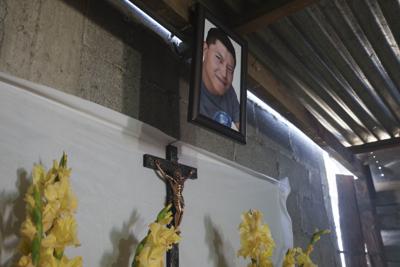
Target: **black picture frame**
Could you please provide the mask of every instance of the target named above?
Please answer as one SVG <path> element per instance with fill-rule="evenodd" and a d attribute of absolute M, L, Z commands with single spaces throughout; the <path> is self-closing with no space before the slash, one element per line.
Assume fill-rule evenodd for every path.
<path fill-rule="evenodd" d="M 240 37 L 221 23 L 201 4 L 195 5 L 194 21 L 194 33 L 191 77 L 190 84 L 189 104 L 188 117 L 189 122 L 205 127 L 234 140 L 242 144 L 246 144 L 246 114 L 247 92 L 246 84 L 247 70 L 247 42 Z M 234 91 L 238 99 L 239 105 L 239 129 L 236 128 L 237 123 L 231 123 L 231 128 L 221 123 L 229 124 L 231 116 L 224 116 L 228 113 L 223 113 L 221 122 L 216 120 L 222 116 L 215 113 L 214 118 L 209 115 L 201 113 L 201 104 L 211 103 L 208 99 L 200 96 L 205 93 L 200 90 L 208 90 L 203 81 L 202 73 L 203 63 L 203 48 L 206 34 L 205 30 L 210 29 L 210 27 L 214 27 L 222 31 L 230 40 L 235 52 L 236 60 L 233 71 L 230 86 Z M 235 109 L 237 112 L 237 104 Z M 237 115 L 233 116 L 237 119 Z M 232 93 L 230 93 L 232 100 Z"/>

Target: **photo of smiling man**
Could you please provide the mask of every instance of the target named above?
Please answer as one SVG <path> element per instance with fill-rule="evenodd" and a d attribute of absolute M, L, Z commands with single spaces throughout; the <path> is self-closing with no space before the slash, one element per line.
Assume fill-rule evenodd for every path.
<path fill-rule="evenodd" d="M 211 27 L 205 30 L 205 40 L 203 44 L 202 80 L 200 88 L 200 113 L 208 117 L 221 124 L 238 131 L 240 128 L 240 105 L 237 94 L 232 83 L 233 83 L 236 64 L 236 55 L 234 46 L 231 40 L 220 28 Z"/>

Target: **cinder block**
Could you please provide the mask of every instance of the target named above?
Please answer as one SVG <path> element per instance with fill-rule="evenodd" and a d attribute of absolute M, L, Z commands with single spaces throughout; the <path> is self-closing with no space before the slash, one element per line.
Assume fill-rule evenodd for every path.
<path fill-rule="evenodd" d="M 272 114 L 256 105 L 255 106 L 255 114 L 256 122 L 258 130 L 258 134 L 261 142 L 265 145 L 278 150 L 283 150 L 291 151 L 291 145 L 289 137 L 289 130 L 288 126 L 274 116 Z"/>
<path fill-rule="evenodd" d="M 63 1 L 55 1 L 48 0 L 42 2 L 39 19 L 37 25 L 37 34 L 31 48 L 32 60 L 32 64 L 30 72 L 30 79 L 35 82 L 53 87 L 69 93 L 76 94 L 78 89 L 78 80 L 80 72 L 83 27 L 84 23 L 84 16 L 78 11 Z M 82 8 L 85 2 L 81 2 Z"/>
<path fill-rule="evenodd" d="M 35 40 L 37 37 L 39 15 L 41 7 L 41 1 L 35 0 L 21 0 L 17 1 L 11 0 L 3 0 L 1 7 L 4 8 L 1 16 L 2 20 L 1 27 L 2 36 L 0 46 L 0 71 L 8 73 L 15 76 L 29 80 L 33 54 L 33 48 L 35 45 Z"/>
<path fill-rule="evenodd" d="M 97 57 L 97 52 L 93 53 L 91 49 L 85 47 L 82 54 L 82 69 L 79 83 L 80 85 L 80 90 L 78 94 L 81 97 L 120 112 L 122 112 L 122 102 L 123 90 L 122 86 L 123 80 L 123 75 L 122 70 L 105 61 L 101 58 Z"/>
<path fill-rule="evenodd" d="M 324 161 L 322 153 L 322 149 L 317 145 L 310 139 L 302 134 L 299 134 L 299 131 L 291 129 L 290 133 L 290 137 L 292 146 L 293 154 L 296 160 L 302 163 L 312 167 L 316 169 L 322 168 L 324 165 Z"/>
<path fill-rule="evenodd" d="M 267 147 L 261 144 L 252 138 L 248 138 L 247 145 L 235 144 L 235 161 L 249 168 L 267 175 L 273 178 L 277 178 L 278 174 L 277 163 L 277 156 L 278 152 Z"/>
<path fill-rule="evenodd" d="M 86 18 L 83 36 L 83 44 L 92 50 L 97 52 L 99 57 L 107 62 L 123 68 L 124 64 L 125 46 L 128 45 L 128 35 L 131 34 L 134 36 L 131 25 L 122 19 L 121 13 L 114 9 L 110 4 L 105 1 L 89 1 L 89 5 L 87 11 L 88 15 Z"/>
<path fill-rule="evenodd" d="M 173 93 L 167 91 L 149 82 L 144 83 L 142 77 L 142 81 L 140 95 L 139 118 L 140 120 L 153 126 L 159 129 L 169 135 L 178 139 L 179 135 L 179 100 L 177 92 Z M 178 89 L 176 85 L 176 90 Z"/>

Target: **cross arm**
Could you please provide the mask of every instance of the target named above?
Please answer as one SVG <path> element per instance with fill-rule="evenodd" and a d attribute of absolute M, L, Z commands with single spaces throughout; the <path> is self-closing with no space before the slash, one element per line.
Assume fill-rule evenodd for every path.
<path fill-rule="evenodd" d="M 173 174 L 172 173 L 178 168 L 180 169 L 182 176 L 187 177 L 191 179 L 197 179 L 197 169 L 183 164 L 178 164 L 165 159 L 164 159 L 154 156 L 148 154 L 144 154 L 143 157 L 143 166 L 151 169 L 158 170 L 157 165 L 156 167 L 155 161 L 158 161 L 160 167 L 167 173 Z"/>

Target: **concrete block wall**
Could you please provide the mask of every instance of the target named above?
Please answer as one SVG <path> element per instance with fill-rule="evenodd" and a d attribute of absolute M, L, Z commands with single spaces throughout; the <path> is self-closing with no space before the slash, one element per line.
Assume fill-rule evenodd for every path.
<path fill-rule="evenodd" d="M 171 136 L 209 151 L 275 178 L 289 177 L 292 190 L 287 203 L 293 222 L 294 240 L 296 246 L 305 246 L 310 235 L 316 229 L 333 228 L 330 210 L 326 193 L 326 174 L 321 149 L 305 138 L 294 129 L 254 103 L 248 100 L 247 105 L 247 145 L 242 145 L 187 122 L 189 67 L 178 58 L 159 37 L 134 21 L 130 21 L 104 1 L 82 0 L 0 0 L 0 71 L 41 84 L 81 97 L 143 121 L 160 129 Z M 330 238 L 323 238 L 315 250 L 313 258 L 321 266 L 339 266 L 333 234 Z"/>

